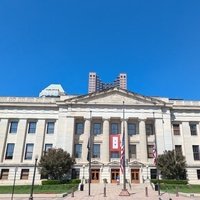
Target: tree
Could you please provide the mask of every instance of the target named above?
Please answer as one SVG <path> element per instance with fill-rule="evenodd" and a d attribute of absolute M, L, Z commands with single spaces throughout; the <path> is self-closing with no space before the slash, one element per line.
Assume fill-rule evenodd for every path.
<path fill-rule="evenodd" d="M 69 153 L 60 148 L 56 149 L 57 148 L 52 148 L 48 150 L 41 158 L 38 165 L 39 167 L 40 173 L 45 176 L 48 175 L 49 178 L 53 180 L 61 180 L 64 176 L 68 175 L 67 174 L 70 170 L 72 166 L 75 162 L 74 163 L 74 159 L 71 158 Z"/>
<path fill-rule="evenodd" d="M 186 163 L 185 158 L 182 154 L 181 152 L 177 152 L 174 150 L 170 151 L 165 151 L 164 154 L 158 156 L 158 168 L 161 172 L 162 178 L 166 179 L 170 179 L 185 180 L 187 176 L 186 173 Z"/>

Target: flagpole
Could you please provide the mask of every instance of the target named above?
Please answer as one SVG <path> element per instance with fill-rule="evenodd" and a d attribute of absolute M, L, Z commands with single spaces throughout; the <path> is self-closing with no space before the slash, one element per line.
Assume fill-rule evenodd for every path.
<path fill-rule="evenodd" d="M 157 174 L 158 186 L 158 194 L 160 197 L 160 190 L 159 175 L 158 164 L 157 160 L 158 156 L 157 145 L 157 137 L 156 133 L 155 129 L 156 131 L 155 126 L 155 114 L 153 111 L 154 125 L 155 136 L 155 140 L 156 154 L 156 170 Z"/>
<path fill-rule="evenodd" d="M 90 130 L 89 141 L 88 139 L 89 143 L 89 147 L 88 152 L 89 150 L 88 154 L 89 152 L 89 160 L 88 158 L 89 162 L 89 176 L 88 191 L 88 196 L 90 196 L 91 192 L 91 159 L 92 151 L 91 153 L 92 150 L 91 145 L 92 147 L 91 143 L 92 145 L 92 134 L 91 136 L 92 130 L 92 122 L 91 118 L 92 114 L 92 111 L 90 111 Z"/>
<path fill-rule="evenodd" d="M 123 103 L 123 129 L 122 134 L 123 134 L 121 138 L 122 138 L 121 144 L 122 143 L 124 149 L 123 152 L 123 161 L 122 159 L 123 163 L 123 188 L 119 195 L 120 196 L 130 196 L 130 195 L 126 188 L 126 165 L 125 161 L 126 163 L 125 154 L 125 111 L 124 106 L 125 108 L 124 104 L 124 100 Z"/>

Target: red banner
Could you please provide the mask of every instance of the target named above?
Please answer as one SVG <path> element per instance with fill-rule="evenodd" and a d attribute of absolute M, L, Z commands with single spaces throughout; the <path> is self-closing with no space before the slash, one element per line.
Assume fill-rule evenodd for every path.
<path fill-rule="evenodd" d="M 110 135 L 110 151 L 120 151 L 120 134 L 116 134 L 114 135 Z"/>

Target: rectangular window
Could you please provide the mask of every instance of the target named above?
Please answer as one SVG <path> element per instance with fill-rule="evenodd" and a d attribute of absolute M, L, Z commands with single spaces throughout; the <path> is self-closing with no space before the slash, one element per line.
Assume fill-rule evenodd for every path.
<path fill-rule="evenodd" d="M 47 122 L 47 134 L 53 134 L 54 132 L 54 130 L 55 122 Z"/>
<path fill-rule="evenodd" d="M 47 153 L 49 149 L 51 149 L 53 145 L 54 144 L 45 144 L 44 154 L 45 153 Z"/>
<path fill-rule="evenodd" d="M 134 123 L 128 123 L 128 134 L 129 136 L 136 135 L 136 124 Z"/>
<path fill-rule="evenodd" d="M 82 122 L 77 122 L 75 128 L 75 134 L 80 135 L 84 133 L 84 123 Z"/>
<path fill-rule="evenodd" d="M 180 145 L 175 145 L 175 151 L 177 154 L 181 154 L 182 156 L 182 146 Z"/>
<path fill-rule="evenodd" d="M 197 169 L 197 179 L 200 179 L 200 169 Z"/>
<path fill-rule="evenodd" d="M 18 123 L 18 121 L 12 121 L 11 120 L 10 125 L 9 133 L 17 133 Z"/>
<path fill-rule="evenodd" d="M 120 156 L 119 152 L 111 152 L 111 158 L 120 158 Z"/>
<path fill-rule="evenodd" d="M 136 159 L 136 145 L 130 144 L 129 147 L 129 158 Z"/>
<path fill-rule="evenodd" d="M 29 169 L 23 169 L 22 168 L 21 173 L 20 179 L 23 180 L 28 180 L 29 174 Z"/>
<path fill-rule="evenodd" d="M 6 152 L 5 159 L 12 159 L 13 158 L 14 148 L 15 144 L 13 143 L 8 143 L 7 146 Z"/>
<path fill-rule="evenodd" d="M 8 178 L 9 173 L 9 169 L 2 169 L 1 171 L 1 175 L 0 179 L 5 180 L 9 179 Z"/>
<path fill-rule="evenodd" d="M 119 123 L 111 123 L 111 134 L 120 134 L 119 127 Z"/>
<path fill-rule="evenodd" d="M 93 158 L 100 158 L 100 144 L 93 144 Z"/>
<path fill-rule="evenodd" d="M 154 127 L 152 123 L 146 123 L 146 134 L 147 136 L 154 135 L 154 128 L 152 127 Z"/>
<path fill-rule="evenodd" d="M 180 124 L 173 124 L 173 131 L 174 135 L 180 135 Z"/>
<path fill-rule="evenodd" d="M 34 121 L 30 121 L 28 124 L 28 133 L 35 133 L 36 131 L 36 122 Z"/>
<path fill-rule="evenodd" d="M 93 133 L 94 135 L 98 135 L 101 134 L 101 123 L 94 123 L 93 126 Z"/>
<path fill-rule="evenodd" d="M 198 145 L 194 145 L 192 146 L 193 150 L 193 154 L 194 160 L 200 160 L 199 150 L 199 146 Z"/>
<path fill-rule="evenodd" d="M 153 158 L 153 149 L 154 145 L 147 145 L 148 158 Z"/>
<path fill-rule="evenodd" d="M 193 123 L 190 123 L 190 129 L 191 135 L 197 135 L 197 124 Z"/>
<path fill-rule="evenodd" d="M 75 158 L 81 158 L 82 156 L 82 144 L 75 144 Z"/>
<path fill-rule="evenodd" d="M 34 144 L 30 143 L 28 144 L 26 144 L 25 158 L 25 160 L 31 160 L 32 159 L 33 151 Z"/>
<path fill-rule="evenodd" d="M 150 173 L 151 179 L 157 179 L 157 170 L 155 169 L 150 169 Z"/>

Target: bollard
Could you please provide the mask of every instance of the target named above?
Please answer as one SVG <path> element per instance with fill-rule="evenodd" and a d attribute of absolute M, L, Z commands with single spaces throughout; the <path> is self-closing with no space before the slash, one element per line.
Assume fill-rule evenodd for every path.
<path fill-rule="evenodd" d="M 180 196 L 179 195 L 178 191 L 178 187 L 176 187 L 176 197 Z"/>
<path fill-rule="evenodd" d="M 74 197 L 74 188 L 72 188 L 72 192 L 71 197 Z"/>
<path fill-rule="evenodd" d="M 148 197 L 148 187 L 145 187 L 145 196 Z"/>
<path fill-rule="evenodd" d="M 106 197 L 106 187 L 104 187 L 104 197 Z"/>

